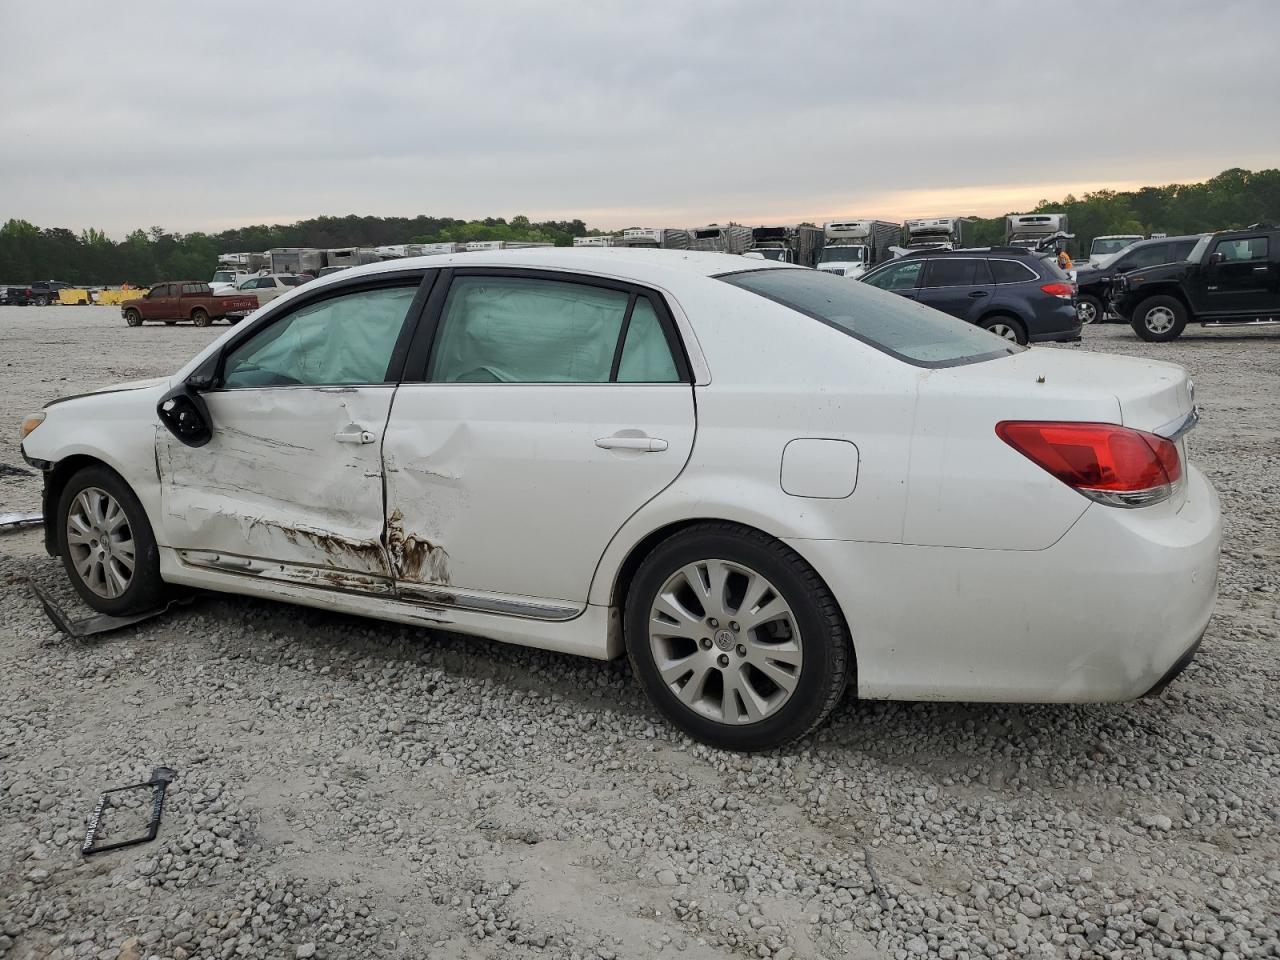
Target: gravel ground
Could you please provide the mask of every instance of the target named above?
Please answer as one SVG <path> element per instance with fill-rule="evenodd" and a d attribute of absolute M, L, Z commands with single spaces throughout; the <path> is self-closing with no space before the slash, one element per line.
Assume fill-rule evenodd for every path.
<path fill-rule="evenodd" d="M 15 957 L 177 958 L 558 957 L 570 958 L 887 957 L 1280 957 L 1280 436 L 1280 337 L 1274 330 L 1192 332 L 1173 345 L 1143 345 L 1120 325 L 1086 330 L 1087 348 L 1177 360 L 1192 369 L 1206 418 L 1192 439 L 1193 455 L 1222 493 L 1226 528 L 1220 602 L 1197 661 L 1161 698 L 1116 706 L 1013 706 L 844 702 L 826 728 L 789 749 L 757 757 L 726 754 L 694 744 L 655 718 L 622 662 L 606 664 L 240 598 L 205 599 L 161 619 L 81 645 L 56 634 L 24 587 L 28 578 L 70 596 L 60 567 L 41 552 L 35 531 L 0 539 L 0 930 L 0 956 Z M 9 424 L 51 398 L 117 379 L 167 373 L 223 328 L 126 328 L 111 308 L 0 308 L 0 423 Z M 84 860 L 78 848 L 99 789 L 144 780 L 159 763 L 177 770 L 157 841 Z M 0 508 L 36 506 L 39 494 L 7 425 L 0 432 Z"/>

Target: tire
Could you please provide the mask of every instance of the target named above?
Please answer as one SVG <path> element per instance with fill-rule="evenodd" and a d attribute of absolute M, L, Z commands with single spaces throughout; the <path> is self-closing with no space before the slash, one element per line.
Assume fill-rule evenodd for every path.
<path fill-rule="evenodd" d="M 1079 296 L 1077 300 L 1077 313 L 1083 325 L 1105 322 L 1106 308 L 1102 301 L 1096 296 L 1085 294 Z"/>
<path fill-rule="evenodd" d="M 852 669 L 852 650 L 844 620 L 831 593 L 814 570 L 789 547 L 763 533 L 733 524 L 708 522 L 685 529 L 659 544 L 638 568 L 625 600 L 624 631 L 631 663 L 649 699 L 673 724 L 703 743 L 730 750 L 755 751 L 777 747 L 807 734 L 822 722 L 842 697 Z M 756 611 L 783 611 L 749 624 L 748 593 L 754 595 Z M 690 575 L 699 579 L 707 605 L 694 594 Z M 770 679 L 773 675 L 791 685 L 790 691 Z M 686 674 L 677 673 L 687 659 L 691 664 Z M 708 614 L 718 605 L 718 617 Z M 757 663 L 772 671 L 763 674 Z"/>
<path fill-rule="evenodd" d="M 166 587 L 160 577 L 158 548 L 146 514 L 131 489 L 117 473 L 101 465 L 84 468 L 72 476 L 59 497 L 56 517 L 58 550 L 69 578 L 78 595 L 95 611 L 113 615 L 127 615 L 154 609 L 164 597 Z"/>
<path fill-rule="evenodd" d="M 201 308 L 196 308 L 191 315 L 191 319 L 195 326 L 200 327 L 208 327 L 213 322 L 207 311 Z"/>
<path fill-rule="evenodd" d="M 35 298 L 35 304 L 38 306 L 48 306 L 50 303 L 50 298 L 43 296 Z"/>
<path fill-rule="evenodd" d="M 1009 315 L 993 315 L 983 319 L 978 325 L 985 329 L 1012 342 L 1022 345 L 1027 345 L 1027 333 L 1021 321 Z"/>
<path fill-rule="evenodd" d="M 135 327 L 142 325 L 142 319 L 139 312 L 135 309 L 130 308 L 125 311 L 124 317 L 128 326 Z"/>
<path fill-rule="evenodd" d="M 1142 301 L 1133 312 L 1130 325 L 1139 338 L 1148 342 L 1169 342 L 1180 336 L 1187 324 L 1187 311 L 1182 302 L 1171 296 L 1157 295 Z"/>

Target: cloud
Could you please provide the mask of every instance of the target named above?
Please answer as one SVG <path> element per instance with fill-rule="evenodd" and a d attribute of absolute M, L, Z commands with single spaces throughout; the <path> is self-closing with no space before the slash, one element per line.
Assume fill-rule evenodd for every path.
<path fill-rule="evenodd" d="M 311 3 L 303 15 L 246 4 L 120 3 L 11 4 L 6 7 L 0 112 L 0 217 L 19 216 L 44 225 L 99 226 L 114 234 L 150 223 L 187 231 L 321 214 L 580 217 L 605 228 L 639 224 L 684 226 L 726 219 L 772 222 L 830 216 L 997 213 L 1086 188 L 1198 179 L 1232 166 L 1273 166 L 1280 147 L 1273 92 L 1244 66 L 1267 61 L 1280 38 L 1272 1 L 1039 4 L 1010 0 L 892 3 L 816 0 L 802 5 L 754 0 L 443 3 Z"/>

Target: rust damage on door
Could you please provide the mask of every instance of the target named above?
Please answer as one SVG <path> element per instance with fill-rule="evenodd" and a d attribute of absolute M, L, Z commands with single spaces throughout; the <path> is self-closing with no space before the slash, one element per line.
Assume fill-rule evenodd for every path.
<path fill-rule="evenodd" d="M 415 533 L 405 533 L 403 513 L 396 508 L 388 517 L 386 532 L 386 544 L 394 575 L 398 579 L 417 583 L 450 585 L 449 555 L 443 546 L 435 544 Z"/>

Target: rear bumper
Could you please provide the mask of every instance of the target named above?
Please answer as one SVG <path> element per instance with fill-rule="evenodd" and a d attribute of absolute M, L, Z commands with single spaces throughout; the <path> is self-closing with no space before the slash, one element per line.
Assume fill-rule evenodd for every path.
<path fill-rule="evenodd" d="M 1081 339 L 1082 333 L 1082 325 L 1074 301 L 1060 301 L 1060 303 L 1040 309 L 1037 316 L 1028 326 L 1028 342 L 1069 342 Z"/>
<path fill-rule="evenodd" d="M 1217 495 L 1198 470 L 1189 466 L 1184 499 L 1132 510 L 1091 505 L 1059 541 L 1042 551 L 990 550 L 806 540 L 790 541 L 827 581 L 846 615 L 855 647 L 859 696 L 882 699 L 1023 702 L 1114 702 L 1138 698 L 1175 676 L 1208 626 L 1216 595 L 1221 526 Z"/>

